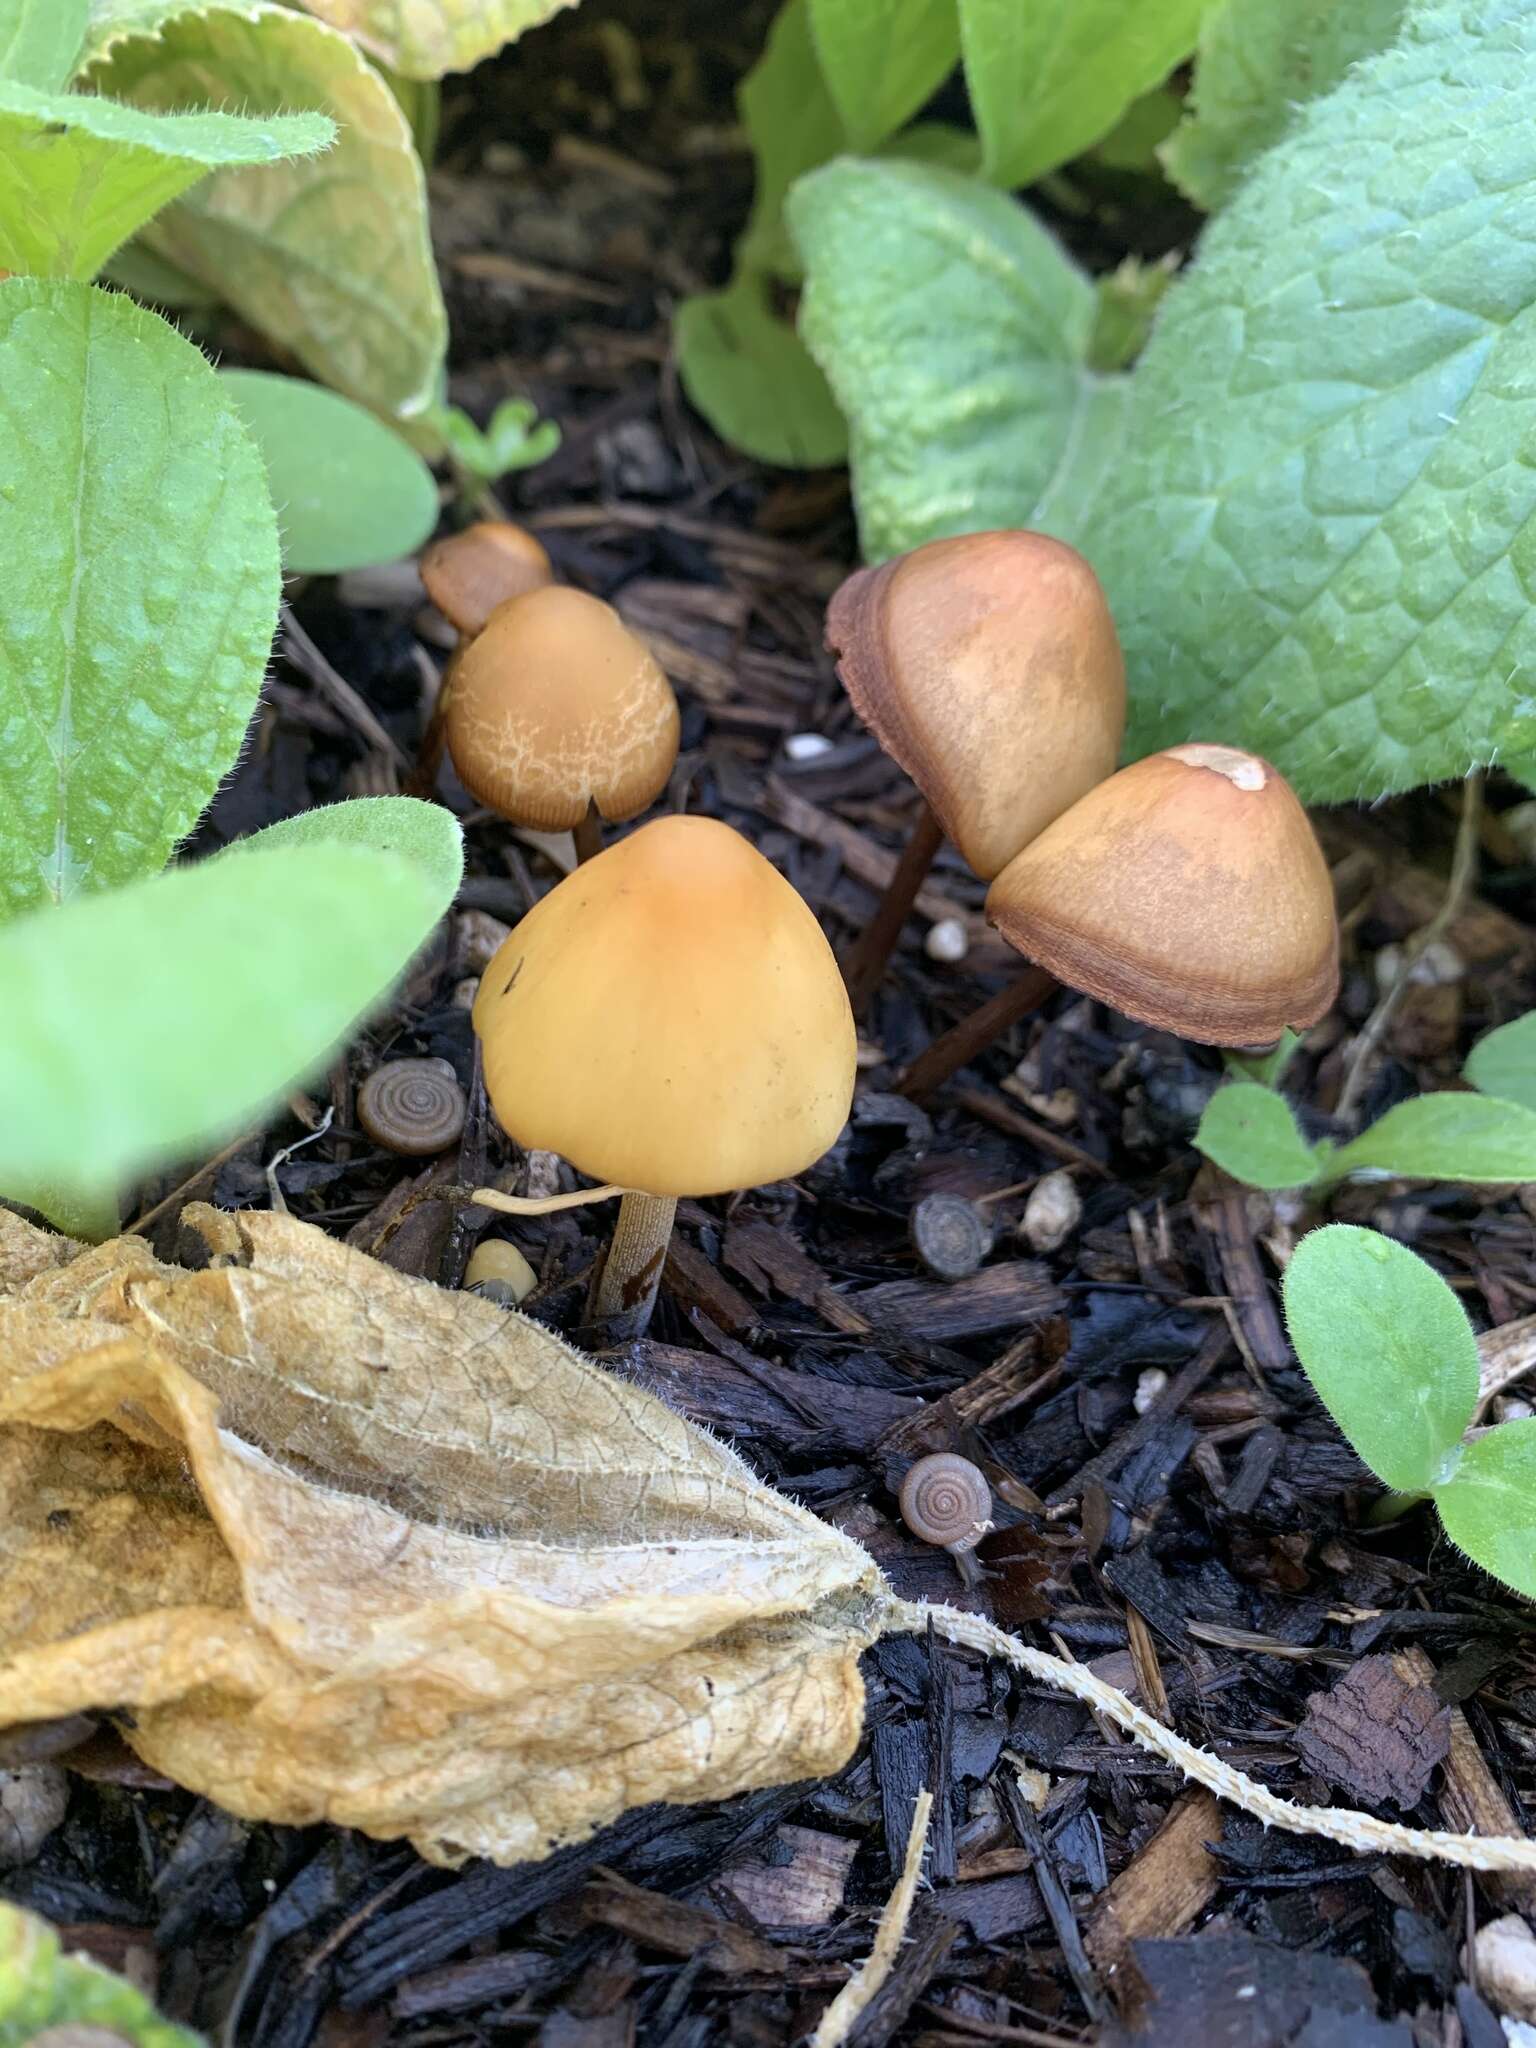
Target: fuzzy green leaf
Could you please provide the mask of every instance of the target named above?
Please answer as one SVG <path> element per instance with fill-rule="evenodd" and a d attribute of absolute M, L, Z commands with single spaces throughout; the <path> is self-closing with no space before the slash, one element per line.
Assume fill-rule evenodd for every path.
<path fill-rule="evenodd" d="M 736 251 L 736 269 L 768 273 L 791 281 L 799 275 L 798 257 L 784 221 L 784 206 L 794 181 L 838 153 L 846 142 L 841 117 L 821 71 L 811 30 L 809 0 L 787 0 L 771 25 L 762 56 L 745 77 L 737 93 L 738 111 L 752 146 L 755 171 L 753 207 Z"/>
<path fill-rule="evenodd" d="M 315 384 L 260 372 L 232 370 L 221 373 L 222 386 L 260 448 L 280 528 L 284 565 L 291 573 L 335 573 L 397 558 L 415 551 L 435 528 L 439 509 L 435 483 L 423 460 L 373 414 Z"/>
<path fill-rule="evenodd" d="M 1330 1179 L 1364 1172 L 1379 1177 L 1494 1184 L 1536 1181 L 1536 1109 L 1478 1094 L 1444 1091 L 1413 1098 L 1393 1108 L 1355 1139 L 1340 1148 L 1327 1164 Z"/>
<path fill-rule="evenodd" d="M 218 858 L 230 859 L 277 848 L 298 848 L 337 844 L 405 859 L 421 872 L 444 910 L 457 892 L 463 873 L 463 835 L 455 819 L 441 805 L 408 797 L 355 798 L 301 812 L 232 843 Z"/>
<path fill-rule="evenodd" d="M 1097 315 L 1094 289 L 1033 218 L 1004 195 L 948 170 L 908 163 L 844 160 L 800 180 L 790 202 L 790 221 L 808 268 L 799 328 L 847 417 L 864 552 L 873 561 L 945 534 L 1005 526 L 1073 524 L 1079 500 L 1117 449 L 1125 382 L 1092 375 L 1084 366 Z"/>
<path fill-rule="evenodd" d="M 1244 0 L 1223 0 L 1206 15 L 1200 31 L 1198 62 L 1187 116 L 1160 153 L 1171 176 L 1193 201 L 1211 211 L 1230 198 L 1250 164 L 1286 131 L 1298 107 L 1331 91 L 1353 63 L 1388 46 L 1399 32 L 1410 0 Z"/>
<path fill-rule="evenodd" d="M 299 0 L 311 14 L 352 36 L 378 59 L 408 78 L 435 79 L 450 71 L 466 71 L 577 0 Z"/>
<path fill-rule="evenodd" d="M 1536 1010 L 1489 1033 L 1474 1046 L 1463 1068 L 1464 1077 L 1482 1093 L 1536 1111 Z"/>
<path fill-rule="evenodd" d="M 345 35 L 267 0 L 203 0 L 195 13 L 177 13 L 186 0 L 107 0 L 93 31 L 91 86 L 154 112 L 220 103 L 263 118 L 297 103 L 321 109 L 338 125 L 337 146 L 323 157 L 250 171 L 227 171 L 208 179 L 152 225 L 148 235 L 154 250 L 208 286 L 326 382 L 382 413 L 411 413 L 434 398 L 446 344 L 446 321 L 428 234 L 425 182 L 407 120 L 385 81 Z"/>
<path fill-rule="evenodd" d="M 228 166 L 266 165 L 319 152 L 333 139 L 333 125 L 321 116 L 301 114 L 250 120 L 226 113 L 153 114 L 88 95 L 38 92 L 20 83 L 0 80 L 0 151 L 6 163 L 6 185 L 0 201 L 0 270 L 89 280 L 118 248 L 166 205 L 213 171 Z"/>
<path fill-rule="evenodd" d="M 984 146 L 984 172 L 993 182 L 1011 187 L 1026 184 L 1087 148 L 1110 130 L 1133 100 L 1161 81 L 1193 49 L 1201 17 L 1211 0 L 1026 0 L 958 0 L 968 90 Z"/>
<path fill-rule="evenodd" d="M 693 296 L 680 306 L 675 325 L 680 371 L 689 398 L 726 440 L 762 461 L 797 467 L 821 467 L 841 461 L 847 449 L 847 429 L 824 377 L 792 326 L 770 309 L 771 278 L 748 271 L 721 292 Z"/>
<path fill-rule="evenodd" d="M 72 76 L 84 40 L 91 0 L 0 0 L 0 79 L 16 81 L 43 93 L 61 92 Z"/>
<path fill-rule="evenodd" d="M 1436 1504 L 1448 1536 L 1464 1553 L 1485 1570 L 1526 1597 L 1536 1597 L 1536 1418 L 1523 1418 L 1499 1425 L 1466 1445 L 1453 1478 L 1436 1492 Z"/>
<path fill-rule="evenodd" d="M 276 617 L 279 582 L 277 532 L 258 453 L 204 358 L 165 322 L 121 296 L 78 284 L 16 279 L 0 284 L 0 554 L 7 567 L 0 595 L 0 917 L 156 871 L 190 829 L 234 759 L 257 700 Z"/>
<path fill-rule="evenodd" d="M 1293 1255 L 1283 1282 L 1284 1310 L 1293 1346 L 1317 1393 L 1359 1456 L 1386 1486 L 1409 1493 L 1429 1492 L 1448 1478 L 1479 1395 L 1479 1357 L 1475 1335 L 1454 1293 L 1433 1269 L 1405 1247 L 1374 1231 L 1346 1225 L 1330 1225 L 1306 1234 Z"/>
<path fill-rule="evenodd" d="M 318 1066 L 402 971 L 452 897 L 427 869 L 407 857 L 329 841 L 254 847 L 19 921 L 0 933 L 0 981 L 7 993 L 0 1019 L 0 1189 L 22 1194 L 39 1187 L 109 1190 L 140 1171 L 212 1144 L 262 1113 L 282 1092 Z"/>
<path fill-rule="evenodd" d="M 1417 9 L 1400 44 L 1356 66 L 1332 94 L 1305 109 L 1208 230 L 1197 261 L 1170 293 L 1134 377 L 1123 451 L 1080 538 L 1107 586 L 1134 681 L 1130 746 L 1136 754 L 1214 730 L 1273 759 L 1310 801 L 1381 795 L 1531 748 L 1536 723 L 1536 469 L 1526 458 L 1536 426 L 1536 122 L 1536 0 L 1456 0 Z"/>
<path fill-rule="evenodd" d="M 21 2048 L 46 2036 L 49 2040 L 123 2043 L 125 2048 L 201 2048 L 201 2037 L 162 2019 L 148 1999 L 126 1980 L 103 1969 L 85 1956 L 64 1954 L 58 1933 L 44 1920 L 15 1906 L 0 1903 L 0 2048 Z"/>
<path fill-rule="evenodd" d="M 839 112 L 848 146 L 860 151 L 874 148 L 915 114 L 955 66 L 960 56 L 960 30 L 953 0 L 873 0 L 810 0 L 810 22 L 820 69 Z"/>
<path fill-rule="evenodd" d="M 1235 1082 L 1217 1090 L 1205 1108 L 1195 1137 L 1195 1146 L 1235 1178 L 1258 1189 L 1281 1190 L 1306 1186 L 1318 1175 L 1318 1156 L 1302 1134 L 1287 1102 L 1271 1088 L 1248 1082 Z"/>

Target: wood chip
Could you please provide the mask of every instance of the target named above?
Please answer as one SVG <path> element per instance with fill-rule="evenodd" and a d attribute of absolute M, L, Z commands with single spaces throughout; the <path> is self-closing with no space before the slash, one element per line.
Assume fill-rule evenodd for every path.
<path fill-rule="evenodd" d="M 800 1826 L 786 1825 L 779 1828 L 762 1854 L 729 1866 L 717 1881 L 748 1910 L 754 1920 L 765 1927 L 815 1927 L 827 1925 L 842 1906 L 851 1866 L 860 1842 Z"/>
<path fill-rule="evenodd" d="M 1362 1658 L 1331 1691 L 1313 1693 L 1293 1742 L 1307 1768 L 1368 1806 L 1390 1801 L 1407 1808 L 1416 1804 L 1450 1748 L 1450 1715 L 1428 1684 L 1403 1674 L 1388 1655 Z"/>

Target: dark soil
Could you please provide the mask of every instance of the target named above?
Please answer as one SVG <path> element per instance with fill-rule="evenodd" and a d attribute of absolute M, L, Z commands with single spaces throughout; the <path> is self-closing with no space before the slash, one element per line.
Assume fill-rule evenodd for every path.
<path fill-rule="evenodd" d="M 903 1593 L 966 1603 L 1111 1677 L 1188 1735 L 1298 1800 L 1358 1804 L 1422 1824 L 1523 1830 L 1536 1753 L 1536 1662 L 1528 1613 L 1459 1560 L 1423 1513 L 1372 1523 L 1374 1491 L 1294 1366 L 1277 1311 L 1275 1252 L 1305 1218 L 1226 1183 L 1189 1144 L 1220 1060 L 1063 993 L 922 1106 L 894 1093 L 903 1063 L 1017 969 L 979 924 L 980 887 L 947 852 L 932 881 L 973 937 L 961 965 L 932 962 L 917 917 L 869 1019 L 854 1121 L 831 1155 L 795 1184 L 687 1205 L 650 1340 L 614 1363 L 738 1444 L 764 1477 L 860 1537 Z M 68 1819 L 3 1886 L 219 2041 L 263 2047 L 534 2040 L 548 2048 L 773 2048 L 803 2038 L 872 1935 L 920 1784 L 938 1789 L 930 1872 L 896 1976 L 855 2039 L 954 2048 L 977 2042 L 1498 2043 L 1462 1953 L 1469 1926 L 1536 1902 L 1536 1882 L 1475 1879 L 1259 1830 L 1059 1699 L 942 1646 L 895 1638 L 868 1655 L 868 1737 L 841 1776 L 701 1808 L 647 1809 L 540 1865 L 448 1873 L 349 1833 L 247 1826 L 153 1778 L 105 1722 L 11 1736 L 0 1763 L 54 1748 L 73 1771 Z M 522 392 L 565 429 L 559 454 L 501 491 L 572 582 L 610 599 L 659 646 L 683 702 L 683 747 L 668 805 L 720 815 L 751 836 L 846 945 L 915 809 L 912 788 L 856 725 L 821 645 L 824 601 L 856 556 L 845 476 L 769 473 L 721 445 L 681 398 L 668 333 L 677 298 L 720 277 L 750 194 L 750 165 L 728 130 L 731 88 L 764 30 L 766 9 L 592 0 L 447 93 L 436 209 L 456 340 L 454 397 L 477 413 Z M 549 1163 L 515 1159 L 476 1098 L 462 1152 L 410 1165 L 370 1145 L 354 1119 L 356 1085 L 384 1057 L 439 1054 L 477 1089 L 465 990 L 497 935 L 559 877 L 552 863 L 443 782 L 466 827 L 471 862 L 459 907 L 387 1016 L 292 1114 L 197 1172 L 140 1191 L 164 1254 L 181 1199 L 264 1205 L 269 1161 L 305 1138 L 275 1177 L 293 1212 L 371 1247 L 408 1193 L 436 1178 L 524 1186 Z M 208 847 L 311 804 L 399 787 L 421 733 L 426 641 L 417 604 L 364 609 L 350 584 L 312 583 L 292 600 L 317 657 L 285 643 L 246 757 L 203 834 Z M 1536 879 L 1497 816 L 1519 792 L 1493 789 L 1480 895 L 1452 925 L 1447 980 L 1411 989 L 1388 1035 L 1365 1111 L 1454 1079 L 1474 1037 L 1536 1002 Z M 1288 1083 L 1326 1131 L 1355 1033 L 1377 999 L 1379 951 L 1420 928 L 1442 901 L 1455 810 L 1430 793 L 1378 812 L 1320 820 L 1339 885 L 1347 956 L 1340 1010 L 1308 1039 Z M 1414 1244 L 1454 1283 L 1481 1328 L 1513 1323 L 1536 1306 L 1536 1205 L 1499 1191 L 1390 1186 L 1343 1192 L 1332 1207 Z M 978 1589 L 901 1528 L 892 1491 L 915 1454 L 943 1447 L 980 1461 L 998 1504 Z M 529 1310 L 563 1328 L 577 1321 L 602 1217 L 575 1211 L 507 1229 L 542 1276 Z M 912 1212 L 938 1192 L 984 1202 L 993 1240 L 974 1274 L 934 1280 L 913 1250 Z M 453 1287 L 486 1216 L 429 1203 L 387 1242 L 392 1262 Z M 1065 1166 L 1083 1209 L 1061 1248 L 1040 1253 L 1018 1236 L 1030 1188 Z M 1168 248 L 1185 218 L 1121 196 L 1101 256 Z"/>

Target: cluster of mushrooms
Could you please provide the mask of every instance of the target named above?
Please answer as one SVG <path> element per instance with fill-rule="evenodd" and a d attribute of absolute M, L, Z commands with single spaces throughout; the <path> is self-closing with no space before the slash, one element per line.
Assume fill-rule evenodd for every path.
<path fill-rule="evenodd" d="M 932 1085 L 1062 982 L 1136 1019 L 1204 1043 L 1254 1048 L 1319 1020 L 1338 988 L 1338 937 L 1330 875 L 1306 815 L 1285 781 L 1263 760 L 1222 744 L 1179 745 L 1116 772 L 1125 718 L 1125 668 L 1105 597 L 1088 564 L 1067 545 L 1024 531 L 944 539 L 847 579 L 830 604 L 827 637 L 855 710 L 924 796 L 924 809 L 881 908 L 840 969 L 808 905 L 739 832 L 707 817 L 665 816 L 601 850 L 601 824 L 638 816 L 664 789 L 677 755 L 678 710 L 665 674 L 608 605 L 554 583 L 544 551 L 518 529 L 480 526 L 431 550 L 422 566 L 430 595 L 460 633 L 435 723 L 469 792 L 515 825 L 574 832 L 580 864 L 521 920 L 486 969 L 473 1009 L 488 1095 L 502 1126 L 519 1145 L 553 1151 L 624 1199 L 588 1313 L 618 1336 L 643 1330 L 656 1294 L 678 1199 L 731 1193 L 803 1172 L 837 1140 L 852 1105 L 856 1012 L 866 1005 L 943 837 L 988 884 L 988 921 L 1035 966 L 922 1057 L 904 1085 Z"/>

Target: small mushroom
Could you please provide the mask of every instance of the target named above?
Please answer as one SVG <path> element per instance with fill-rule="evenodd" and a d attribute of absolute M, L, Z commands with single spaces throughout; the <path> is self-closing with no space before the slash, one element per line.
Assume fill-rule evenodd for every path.
<path fill-rule="evenodd" d="M 1005 939 L 1060 980 L 1147 1024 L 1200 1043 L 1254 1048 L 1274 1041 L 1287 1026 L 1302 1031 L 1324 1016 L 1337 994 L 1339 940 L 1331 876 L 1307 815 L 1284 779 L 1265 760 L 1232 747 L 1191 742 L 1145 758 L 1100 784 L 1021 852 L 993 882 L 986 914 Z"/>
<path fill-rule="evenodd" d="M 538 1277 L 529 1261 L 516 1246 L 504 1239 L 483 1239 L 471 1254 L 466 1266 L 463 1285 L 465 1289 L 502 1306 L 517 1306 L 538 1287 Z"/>
<path fill-rule="evenodd" d="M 898 1506 L 906 1528 L 923 1541 L 944 1549 L 953 1557 L 967 1585 L 975 1586 L 983 1578 L 972 1554 L 981 1537 L 991 1529 L 992 1497 L 988 1482 L 978 1466 L 959 1454 L 944 1452 L 922 1457 L 907 1470 L 898 1493 Z"/>
<path fill-rule="evenodd" d="M 989 881 L 1036 835 L 1114 769 L 1125 722 L 1125 667 L 1104 593 L 1086 560 L 1065 543 L 1028 531 L 995 531 L 942 540 L 850 577 L 833 596 L 827 618 L 827 640 L 854 708 L 887 753 L 911 776 L 927 803 L 876 915 L 844 962 L 856 1015 L 871 997 L 943 836 L 948 836 L 977 874 Z"/>
<path fill-rule="evenodd" d="M 593 1306 L 597 1320 L 620 1318 L 626 1335 L 644 1329 L 659 1281 L 678 1197 L 726 1193 L 793 1176 L 827 1152 L 847 1122 L 854 1080 L 856 1040 L 846 995 L 828 944 L 806 903 L 738 832 L 709 818 L 671 816 L 646 825 L 585 864 L 542 899 L 514 930 L 486 972 L 474 1011 L 488 1094 L 503 1128 L 521 1145 L 560 1153 L 584 1174 L 627 1189 Z"/>
<path fill-rule="evenodd" d="M 508 521 L 483 521 L 431 543 L 420 559 L 421 579 L 432 601 L 465 642 L 474 639 L 483 630 L 497 605 L 554 582 L 550 558 L 540 543 L 522 528 Z"/>
<path fill-rule="evenodd" d="M 434 1057 L 390 1061 L 375 1068 L 357 1092 L 356 1111 L 359 1125 L 373 1142 L 405 1157 L 437 1154 L 458 1141 L 463 1132 L 467 1108 L 466 1098 L 449 1062 Z"/>
<path fill-rule="evenodd" d="M 601 848 L 599 818 L 618 823 L 640 814 L 662 793 L 676 759 L 680 733 L 679 709 L 669 681 L 649 651 L 605 602 L 566 587 L 552 585 L 502 603 L 458 662 L 446 715 L 447 746 L 463 783 L 476 798 L 513 824 L 545 831 L 573 830 L 582 860 Z"/>

